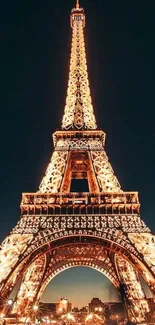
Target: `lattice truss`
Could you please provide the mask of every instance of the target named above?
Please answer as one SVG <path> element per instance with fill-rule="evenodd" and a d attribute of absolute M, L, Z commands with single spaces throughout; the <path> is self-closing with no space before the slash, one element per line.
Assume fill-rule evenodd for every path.
<path fill-rule="evenodd" d="M 114 269 L 107 252 L 103 246 L 83 244 L 72 244 L 63 247 L 59 247 L 48 253 L 36 258 L 30 266 L 28 265 L 23 277 L 23 280 L 21 284 L 15 304 L 14 304 L 12 312 L 21 315 L 26 316 L 32 313 L 32 309 L 35 304 L 38 303 L 44 290 L 53 277 L 64 270 L 71 267 L 78 266 L 86 266 L 91 267 L 105 274 L 112 282 L 117 289 L 120 284 L 124 286 L 126 301 L 130 314 L 130 319 L 134 321 L 141 322 L 146 320 L 146 315 L 149 311 L 149 307 L 139 279 L 138 274 L 130 263 L 119 255 L 116 255 L 115 260 L 117 273 Z M 116 276 L 118 271 L 118 277 Z"/>
<path fill-rule="evenodd" d="M 1 246 L 0 255 L 0 289 L 2 289 L 4 284 L 3 282 L 7 277 L 10 273 L 13 268 L 18 261 L 19 259 L 20 254 L 22 254 L 27 247 L 28 244 L 31 240 L 33 236 L 30 234 L 10 234 L 3 242 Z"/>
<path fill-rule="evenodd" d="M 19 231 L 16 227 L 17 234 L 11 235 L 14 240 L 10 241 L 13 246 L 4 246 L 3 253 L 3 259 L 8 258 L 11 262 L 9 270 L 5 274 L 5 264 L 3 270 L 3 275 L 2 280 L 6 279 L 10 271 L 14 270 L 8 282 L 5 282 L 6 286 L 4 288 L 3 295 L 8 294 L 7 290 L 15 285 L 18 278 L 17 277 L 22 270 L 24 259 L 29 257 L 29 261 L 31 261 L 31 255 L 36 250 L 36 259 L 38 254 L 37 249 L 40 247 L 45 247 L 45 244 L 61 237 L 74 235 L 79 233 L 79 235 L 85 234 L 89 234 L 89 227 L 92 235 L 92 229 L 96 228 L 101 229 L 100 220 L 104 230 L 103 234 L 100 230 L 93 233 L 96 238 L 107 238 L 107 240 L 125 248 L 129 252 L 136 254 L 135 248 L 131 246 L 127 238 L 120 230 L 114 231 L 115 227 L 117 227 L 117 223 L 113 222 L 113 218 L 109 216 L 109 224 L 105 223 L 107 218 L 107 217 L 88 216 L 78 217 L 73 216 L 68 217 L 68 225 L 69 229 L 77 229 L 67 231 L 66 217 L 61 218 L 61 226 L 60 223 L 60 219 L 58 216 L 53 218 L 41 217 L 40 219 L 35 217 L 35 231 L 39 233 L 32 239 L 32 235 L 24 235 L 24 229 L 26 233 L 29 225 L 23 224 L 22 235 L 19 235 Z M 117 279 L 113 272 L 108 269 L 112 270 L 110 260 L 106 257 L 105 252 L 100 249 L 96 250 L 96 246 L 93 246 L 93 248 L 88 250 L 86 247 L 76 250 L 76 257 L 72 252 L 72 256 L 68 255 L 68 250 L 61 251 L 59 256 L 54 257 L 55 263 L 51 269 L 52 264 L 49 265 L 52 272 L 52 276 L 55 276 L 57 272 L 59 272 L 68 267 L 78 265 L 87 265 L 95 268 L 101 271 L 108 276 L 111 281 L 117 286 Z M 41 281 L 46 286 L 50 278 L 49 271 L 47 268 L 46 276 L 43 279 L 44 263 L 44 259 L 38 258 L 30 267 L 26 263 L 27 270 L 24 276 L 21 288 L 18 296 L 16 308 L 20 313 L 21 305 L 24 306 L 24 310 L 28 310 L 26 306 L 29 305 L 29 294 L 33 298 L 33 302 L 37 299 L 36 294 L 39 289 Z M 145 279 L 150 287 L 153 283 L 149 273 L 144 266 L 142 262 L 139 269 L 142 275 L 146 275 Z M 28 222 L 32 222 L 32 217 L 30 217 Z M 130 270 L 129 265 L 124 270 Z M 46 229 L 43 231 L 39 231 L 40 228 Z M 122 267 L 119 273 L 124 272 Z M 20 251 L 19 248 L 18 239 L 20 242 Z M 137 258 L 140 258 L 139 254 L 137 252 Z M 139 260 L 135 260 L 135 266 Z M 113 229 L 106 228 L 109 227 L 113 226 Z M 139 286 L 135 287 L 137 292 Z M 62 230 L 58 232 L 60 226 Z M 12 255 L 15 259 L 10 259 Z M 17 254 L 13 255 L 15 250 Z M 25 220 L 21 219 L 20 223 Z M 23 237 L 25 241 L 21 241 Z M 3 281 L 1 283 L 3 289 Z M 71 248 L 68 249 L 71 253 Z M 33 295 L 30 294 L 33 290 Z M 151 234 L 148 234 L 148 239 L 149 237 Z M 6 248 L 8 249 L 8 256 Z M 31 231 L 34 233 L 33 228 Z M 26 245 L 25 249 L 22 248 Z M 41 223 L 38 223 L 39 219 Z M 128 236 L 132 236 L 130 233 Z M 16 270 L 14 267 L 16 264 Z M 144 270 L 146 274 L 143 274 Z M 127 284 L 129 287 L 129 282 Z"/>
<path fill-rule="evenodd" d="M 115 256 L 116 265 L 121 284 L 123 285 L 124 289 L 124 294 L 125 292 L 127 306 L 130 313 L 131 318 L 133 321 L 142 322 L 146 320 L 146 314 L 150 311 L 149 306 L 145 295 L 141 284 L 137 272 L 129 262 L 118 255 Z"/>
<path fill-rule="evenodd" d="M 145 233 L 143 234 L 129 234 L 129 237 L 131 241 L 135 246 L 140 253 L 142 254 L 145 261 L 149 266 L 153 273 L 155 274 L 155 236 L 150 233 Z"/>
<path fill-rule="evenodd" d="M 90 93 L 88 77 L 87 68 L 85 49 L 83 28 L 85 24 L 84 25 L 85 16 L 81 8 L 77 8 L 72 11 L 71 17 L 72 35 L 72 45 L 71 50 L 70 69 L 68 86 L 66 102 L 65 110 L 62 123 L 62 128 L 65 129 L 73 128 L 74 127 L 78 129 L 84 128 L 91 129 L 96 129 L 96 124 L 95 117 L 93 111 L 92 103 Z"/>
<path fill-rule="evenodd" d="M 82 265 L 85 266 L 89 266 L 98 270 L 106 275 L 112 282 L 117 288 L 119 285 L 118 279 L 116 275 L 115 271 L 109 258 L 106 250 L 102 246 L 92 245 L 80 244 L 78 245 L 70 245 L 66 246 L 54 251 L 49 264 L 47 270 L 43 285 L 40 292 L 42 292 L 51 279 L 53 277 L 64 269 L 74 266 Z"/>
<path fill-rule="evenodd" d="M 83 139 L 79 140 L 76 139 L 72 140 L 60 140 L 57 142 L 55 150 L 47 169 L 46 173 L 43 179 L 39 188 L 39 191 L 43 193 L 58 192 L 60 188 L 64 174 L 65 168 L 68 163 L 68 154 L 71 149 L 76 151 L 80 150 L 89 151 L 91 155 L 91 160 L 90 164 L 93 164 L 95 173 L 94 172 L 94 176 L 97 180 L 98 185 L 99 183 L 99 188 L 101 192 L 120 192 L 121 188 L 119 183 L 109 162 L 105 151 L 103 145 L 102 140 L 87 140 Z"/>
<path fill-rule="evenodd" d="M 18 293 L 16 302 L 14 305 L 12 312 L 22 315 L 27 315 L 34 304 L 40 300 L 41 296 L 47 285 L 51 280 L 52 278 L 65 269 L 76 266 L 84 266 L 91 267 L 101 272 L 107 276 L 111 280 L 115 287 L 119 288 L 119 282 L 114 269 L 106 251 L 102 246 L 81 244 L 77 245 L 74 244 L 63 247 L 58 248 L 54 250 L 50 253 L 46 255 L 38 257 L 27 269 L 25 273 Z"/>
<path fill-rule="evenodd" d="M 20 288 L 18 292 L 16 301 L 13 306 L 12 313 L 17 313 L 20 315 L 29 315 L 29 312 L 32 313 L 32 307 L 35 301 L 35 300 L 37 293 L 38 287 L 39 287 L 42 280 L 45 267 L 45 260 L 46 256 L 44 255 L 45 256 L 41 256 L 32 263 L 25 272 L 23 276 L 22 282 Z"/>
<path fill-rule="evenodd" d="M 110 163 L 108 162 L 108 158 L 105 152 L 106 151 L 92 151 L 91 154 L 92 160 L 94 167 L 95 172 L 97 176 L 98 181 L 102 192 L 120 192 L 120 185 L 114 173 Z"/>
<path fill-rule="evenodd" d="M 68 153 L 67 151 L 54 151 L 50 162 L 47 168 L 46 174 L 45 175 L 40 185 L 40 189 L 39 187 L 40 192 L 45 193 L 45 192 L 48 193 L 48 192 L 55 193 L 59 190 L 64 172 L 66 164 L 66 161 Z"/>

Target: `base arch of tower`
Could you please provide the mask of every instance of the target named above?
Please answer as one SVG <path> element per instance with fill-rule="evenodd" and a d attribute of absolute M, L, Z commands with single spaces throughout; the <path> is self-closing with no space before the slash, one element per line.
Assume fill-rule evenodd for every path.
<path fill-rule="evenodd" d="M 155 276 L 151 269 L 145 261 L 142 254 L 138 252 L 134 244 L 130 242 L 128 236 L 121 231 L 117 230 L 108 229 L 104 231 L 96 230 L 83 229 L 69 230 L 58 230 L 54 232 L 49 230 L 40 232 L 33 240 L 25 252 L 25 257 L 29 256 L 31 262 L 38 254 L 42 254 L 48 250 L 50 250 L 58 246 L 63 246 L 69 243 L 91 243 L 95 245 L 101 245 L 110 252 L 117 254 L 128 260 L 138 272 L 142 277 L 149 287 L 153 294 L 155 294 Z"/>
<path fill-rule="evenodd" d="M 136 318 L 140 321 L 145 321 L 144 314 L 149 311 L 146 298 L 140 283 L 138 273 L 142 275 L 147 284 L 150 285 L 147 280 L 145 266 L 136 257 L 123 247 L 109 240 L 89 235 L 73 236 L 68 236 L 51 241 L 45 243 L 26 257 L 26 263 L 21 272 L 23 276 L 19 291 L 13 309 L 13 313 L 22 314 L 28 314 L 32 305 L 38 303 L 45 288 L 52 278 L 65 269 L 76 266 L 86 266 L 91 267 L 105 274 L 117 288 L 123 287 L 125 300 L 127 303 L 131 300 L 128 297 L 132 298 L 132 308 L 136 301 L 137 314 Z M 14 277 L 13 273 L 9 281 Z M 152 281 L 151 274 L 149 274 Z"/>
<path fill-rule="evenodd" d="M 115 257 L 116 254 L 127 260 L 135 269 L 142 277 L 149 287 L 154 295 L 155 279 L 151 271 L 145 264 L 141 256 L 140 257 L 136 251 L 135 255 L 135 249 L 128 241 L 125 245 L 125 240 L 120 244 L 121 239 L 122 238 L 118 237 L 117 243 L 114 235 L 112 241 L 112 236 L 113 235 L 109 236 L 106 231 L 106 235 L 100 231 L 95 230 L 93 236 L 93 231 L 91 231 L 91 236 L 89 231 L 86 236 L 86 229 L 84 232 L 85 234 L 75 235 L 71 234 L 67 236 L 66 229 L 64 232 L 61 230 L 61 238 L 59 232 L 58 239 L 50 240 L 52 238 L 48 230 L 48 236 L 42 237 L 42 244 L 38 245 L 38 240 L 37 243 L 38 247 L 34 246 L 38 236 L 36 236 L 35 241 L 31 242 L 24 254 L 21 255 L 15 267 L 13 272 L 9 275 L 8 279 L 5 279 L 5 283 L 1 290 L 1 295 L 4 296 L 8 295 L 8 290 L 14 286 L 17 281 L 19 277 L 18 275 L 24 273 L 25 271 L 39 256 L 46 255 L 50 252 L 53 251 L 59 247 L 65 247 L 68 245 L 72 246 L 77 245 L 92 245 L 92 247 L 101 247 L 105 250 L 109 252 L 111 260 L 114 265 L 116 264 Z"/>

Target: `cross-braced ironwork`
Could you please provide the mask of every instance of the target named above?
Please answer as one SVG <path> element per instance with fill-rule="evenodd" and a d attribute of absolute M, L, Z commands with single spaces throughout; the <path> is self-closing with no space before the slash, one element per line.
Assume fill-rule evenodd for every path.
<path fill-rule="evenodd" d="M 54 146 L 54 152 L 38 191 L 34 193 L 23 193 L 21 207 L 21 218 L 15 227 L 1 245 L 0 258 L 0 281 L 1 309 L 5 310 L 3 303 L 9 296 L 18 282 L 20 284 L 11 312 L 21 319 L 32 314 L 32 308 L 38 304 L 42 294 L 49 281 L 57 274 L 67 268 L 82 265 L 94 268 L 105 274 L 118 289 L 129 312 L 129 318 L 137 322 L 146 322 L 149 306 L 139 278 L 141 276 L 149 287 L 154 298 L 155 290 L 155 237 L 140 217 L 140 206 L 137 192 L 125 192 L 121 187 L 108 160 L 105 150 L 105 133 L 97 128 L 91 99 L 88 79 L 84 39 L 85 16 L 84 11 L 77 2 L 76 7 L 72 10 L 70 18 L 72 30 L 72 43 L 69 78 L 66 103 L 61 130 L 55 132 L 53 136 Z M 87 179 L 89 192 L 85 193 L 71 192 L 71 183 L 73 179 Z"/>

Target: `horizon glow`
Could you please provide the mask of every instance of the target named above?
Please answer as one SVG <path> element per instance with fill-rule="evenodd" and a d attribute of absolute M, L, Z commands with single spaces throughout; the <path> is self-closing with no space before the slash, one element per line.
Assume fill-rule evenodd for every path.
<path fill-rule="evenodd" d="M 100 272 L 89 267 L 73 267 L 60 273 L 51 280 L 47 286 L 41 298 L 41 302 L 57 302 L 60 298 L 64 297 L 68 299 L 72 304 L 72 306 L 80 308 L 84 306 L 88 305 L 92 298 L 96 297 L 100 299 L 104 302 L 110 301 L 114 301 L 119 302 L 119 296 L 118 291 L 111 282 L 105 275 Z"/>

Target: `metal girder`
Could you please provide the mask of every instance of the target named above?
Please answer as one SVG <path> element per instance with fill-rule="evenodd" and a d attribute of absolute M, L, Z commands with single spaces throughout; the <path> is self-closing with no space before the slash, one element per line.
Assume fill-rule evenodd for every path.
<path fill-rule="evenodd" d="M 46 264 L 46 255 L 37 258 L 28 268 L 25 272 L 23 276 L 21 284 L 19 290 L 17 294 L 16 300 L 13 306 L 12 312 L 13 314 L 24 315 L 28 315 L 30 311 L 32 314 L 32 309 L 36 299 L 38 288 L 43 278 L 44 273 Z"/>
<path fill-rule="evenodd" d="M 39 188 L 39 193 L 55 193 L 59 191 L 66 192 L 70 192 L 71 179 L 75 177 L 74 174 L 79 173 L 77 178 L 81 178 L 80 174 L 85 174 L 88 181 L 89 188 L 90 192 L 114 192 L 119 193 L 121 190 L 120 185 L 117 179 L 109 162 L 106 154 L 103 147 L 102 139 L 94 140 L 87 140 L 83 139 L 79 140 L 71 140 L 59 140 L 56 145 L 56 148 L 49 164 L 45 175 L 43 179 Z M 61 186 L 62 182 L 63 184 L 62 189 Z M 68 153 L 71 151 L 71 154 Z"/>
<path fill-rule="evenodd" d="M 65 109 L 62 124 L 62 128 L 67 130 L 71 128 L 80 129 L 96 129 L 96 123 L 91 100 L 87 69 L 86 55 L 85 51 L 84 36 L 83 32 L 85 16 L 83 10 L 80 8 L 72 11 L 71 15 L 72 37 L 72 42 L 70 64 L 69 80 L 68 84 L 67 95 Z"/>
<path fill-rule="evenodd" d="M 147 313 L 150 311 L 149 306 L 145 295 L 139 278 L 138 273 L 129 262 L 120 256 L 116 254 L 115 259 L 116 267 L 118 275 L 120 282 L 121 292 L 126 303 L 129 316 L 132 321 L 136 321 L 137 323 L 144 322 L 146 321 Z"/>
<path fill-rule="evenodd" d="M 30 234 L 10 233 L 10 234 L 3 242 L 1 246 L 0 255 L 0 289 L 2 292 L 6 280 L 17 266 L 19 260 L 21 255 L 27 248 L 28 243 L 30 242 L 33 236 Z"/>
<path fill-rule="evenodd" d="M 119 287 L 119 282 L 117 276 L 109 258 L 106 250 L 102 246 L 91 244 L 79 243 L 81 244 L 70 244 L 63 246 L 57 247 L 52 250 L 47 252 L 40 256 L 37 256 L 32 264 L 27 264 L 27 268 L 24 274 L 17 296 L 16 300 L 13 307 L 12 312 L 26 317 L 33 307 L 39 301 L 42 294 L 45 288 L 51 279 L 56 275 L 65 269 L 72 267 L 79 266 L 85 266 L 93 268 L 101 272 L 109 278 L 116 287 Z"/>
<path fill-rule="evenodd" d="M 66 163 L 66 161 L 68 153 L 67 151 L 55 151 L 52 156 L 51 160 L 47 168 L 46 174 L 45 175 L 40 185 L 39 190 L 39 191 L 44 193 L 45 192 L 55 193 L 59 190 L 62 179 L 62 175 L 63 175 Z"/>
<path fill-rule="evenodd" d="M 153 272 L 155 275 L 155 235 L 154 235 L 150 233 L 141 233 L 137 234 L 129 234 L 128 236 L 130 240 L 135 246 L 138 251 L 142 254 L 145 261 L 150 268 Z"/>

